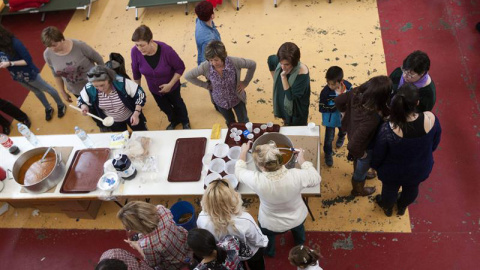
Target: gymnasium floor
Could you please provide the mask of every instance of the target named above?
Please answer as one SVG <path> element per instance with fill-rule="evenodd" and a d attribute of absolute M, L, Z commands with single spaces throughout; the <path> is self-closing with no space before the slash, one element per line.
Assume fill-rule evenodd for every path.
<path fill-rule="evenodd" d="M 240 11 L 234 11 L 234 1 L 226 1 L 217 9 L 215 21 L 230 55 L 254 59 L 257 63 L 257 70 L 251 84 L 247 88 L 249 117 L 254 122 L 272 121 L 271 96 L 272 80 L 265 61 L 284 41 L 293 41 L 301 48 L 302 60 L 310 69 L 312 90 L 310 120 L 319 124 L 321 117 L 318 111 L 318 95 L 325 82 L 324 73 L 330 65 L 339 65 L 344 69 L 346 79 L 357 85 L 376 75 L 387 74 L 400 65 L 404 57 L 413 50 L 419 49 L 428 52 L 432 62 L 431 75 L 437 86 L 437 102 L 433 112 L 440 118 L 443 129 L 442 143 L 435 155 L 435 167 L 429 179 L 422 185 L 419 197 L 405 216 L 386 218 L 370 198 L 349 198 L 351 165 L 345 158 L 345 148 L 338 149 L 332 169 L 322 165 L 321 197 L 309 199 L 317 221 L 306 220 L 308 246 L 320 249 L 322 256 L 321 264 L 324 269 L 475 269 L 478 264 L 480 216 L 478 190 L 480 138 L 478 92 L 480 34 L 473 28 L 480 19 L 480 1 L 417 0 L 413 1 L 334 0 L 330 5 L 328 1 L 280 0 L 276 9 L 270 0 L 241 1 Z M 45 79 L 53 84 L 53 78 L 42 57 L 43 47 L 39 38 L 41 30 L 50 24 L 65 30 L 65 36 L 82 40 L 94 47 L 106 59 L 112 50 L 125 56 L 129 72 L 129 51 L 133 43 L 129 40 L 134 29 L 142 23 L 151 26 L 155 38 L 172 46 L 183 59 L 188 69 L 196 66 L 196 50 L 194 36 L 195 15 L 190 4 L 190 15 L 184 16 L 184 6 L 167 6 L 140 10 L 140 20 L 135 22 L 134 11 L 125 11 L 126 0 L 100 0 L 94 3 L 90 20 L 86 22 L 84 11 L 49 13 L 44 23 L 40 23 L 40 14 L 2 17 L 2 24 L 14 32 L 26 45 Z M 32 217 L 32 209 L 11 209 L 0 217 L 0 269 L 92 269 L 105 249 L 117 247 L 130 248 L 123 243 L 124 233 L 115 217 L 118 207 L 112 203 L 104 202 L 96 220 L 74 220 L 60 214 L 41 213 Z M 43 109 L 37 99 L 11 80 L 6 71 L 0 71 L 0 96 L 20 106 L 32 119 L 32 130 L 37 134 L 71 134 L 76 124 L 91 132 L 99 132 L 91 121 L 68 109 L 66 117 L 45 123 Z M 215 123 L 224 123 L 220 115 L 202 100 L 209 100 L 206 92 L 186 82 L 182 95 L 187 105 L 193 128 L 210 128 Z M 287 233 L 277 243 L 276 259 L 267 259 L 268 269 L 293 269 L 285 259 L 294 241 Z M 149 129 L 165 129 L 168 123 L 151 98 L 145 108 Z M 198 197 L 164 197 L 151 200 L 169 206 L 179 199 L 189 200 L 198 206 Z M 248 198 L 248 212 L 255 216 L 258 210 L 258 198 Z M 371 180 L 367 183 L 381 188 L 379 180 Z"/>

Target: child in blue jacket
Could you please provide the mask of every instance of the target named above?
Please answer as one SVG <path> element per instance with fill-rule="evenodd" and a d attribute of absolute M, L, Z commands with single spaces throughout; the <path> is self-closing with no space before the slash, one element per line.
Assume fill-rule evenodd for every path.
<path fill-rule="evenodd" d="M 325 134 L 323 150 L 325 154 L 325 164 L 330 167 L 333 165 L 333 152 L 332 145 L 335 135 L 335 128 L 338 128 L 338 138 L 336 142 L 336 147 L 338 148 L 342 147 L 345 139 L 346 132 L 343 131 L 341 127 L 341 114 L 335 106 L 334 98 L 341 94 L 351 90 L 352 84 L 343 79 L 343 70 L 337 66 L 331 66 L 326 73 L 326 77 L 327 84 L 320 93 L 319 110 L 322 114 L 322 125 L 325 126 Z"/>

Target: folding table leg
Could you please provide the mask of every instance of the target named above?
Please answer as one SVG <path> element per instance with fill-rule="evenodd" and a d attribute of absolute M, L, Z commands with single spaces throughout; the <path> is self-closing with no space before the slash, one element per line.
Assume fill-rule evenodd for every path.
<path fill-rule="evenodd" d="M 123 208 L 123 205 L 119 202 L 116 200 L 113 201 L 121 208 Z"/>
<path fill-rule="evenodd" d="M 86 20 L 89 20 L 91 11 L 92 0 L 90 0 L 90 2 L 88 6 Z"/>
<path fill-rule="evenodd" d="M 311 210 L 308 203 L 308 197 L 303 197 L 303 199 L 307 208 L 308 211 L 312 219 L 312 221 L 315 221 L 315 219 Z"/>
<path fill-rule="evenodd" d="M 188 15 L 188 1 L 185 5 L 185 15 Z"/>
<path fill-rule="evenodd" d="M 135 8 L 135 19 L 138 20 L 138 8 Z"/>
<path fill-rule="evenodd" d="M 44 22 L 45 20 L 46 13 L 44 12 L 42 13 L 41 22 Z"/>
<path fill-rule="evenodd" d="M 238 12 L 239 8 L 239 0 L 237 0 L 237 5 L 236 9 Z"/>
<path fill-rule="evenodd" d="M 276 9 L 277 5 L 277 0 L 274 0 L 274 6 Z"/>

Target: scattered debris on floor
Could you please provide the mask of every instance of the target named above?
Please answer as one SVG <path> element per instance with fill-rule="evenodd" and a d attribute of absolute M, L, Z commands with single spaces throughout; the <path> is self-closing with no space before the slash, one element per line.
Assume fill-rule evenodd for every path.
<path fill-rule="evenodd" d="M 39 216 L 40 210 L 39 209 L 35 209 L 31 212 L 33 213 L 30 215 L 34 216 L 32 217 Z"/>

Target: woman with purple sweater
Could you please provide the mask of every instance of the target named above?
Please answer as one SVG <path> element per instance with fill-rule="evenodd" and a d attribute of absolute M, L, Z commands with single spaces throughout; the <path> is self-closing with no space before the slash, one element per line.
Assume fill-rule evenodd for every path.
<path fill-rule="evenodd" d="M 132 69 L 134 81 L 141 86 L 141 76 L 143 75 L 147 81 L 148 87 L 160 109 L 166 114 L 170 123 L 166 129 L 173 130 L 177 125 L 181 123 L 184 129 L 190 129 L 190 125 L 186 106 L 180 94 L 180 84 L 179 80 L 185 69 L 185 65 L 173 48 L 162 42 L 153 40 L 153 34 L 148 26 L 140 25 L 134 32 L 132 36 L 132 40 L 136 45 L 131 49 Z"/>

